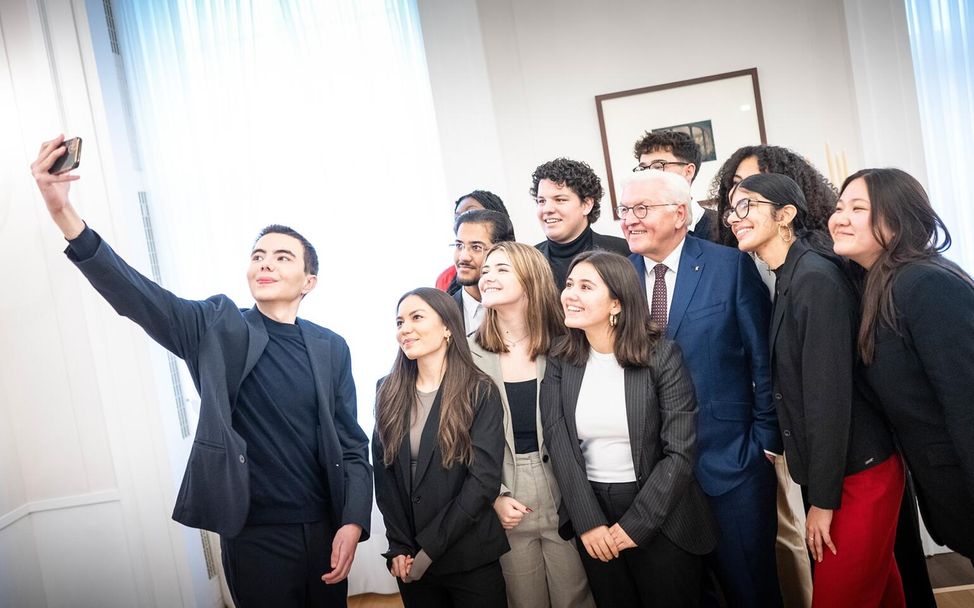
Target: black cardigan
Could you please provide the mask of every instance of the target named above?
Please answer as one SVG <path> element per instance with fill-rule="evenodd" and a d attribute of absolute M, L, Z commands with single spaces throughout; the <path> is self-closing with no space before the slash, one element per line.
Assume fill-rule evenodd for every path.
<path fill-rule="evenodd" d="M 808 500 L 814 506 L 825 509 L 840 508 L 844 477 L 884 462 L 894 451 L 890 434 L 877 409 L 867 400 L 858 386 L 856 346 L 859 304 L 852 286 L 839 267 L 800 240 L 792 245 L 784 263 L 777 271 L 776 296 L 772 316 L 771 334 L 772 386 L 790 472 L 796 483 L 807 487 Z"/>
<path fill-rule="evenodd" d="M 924 520 L 933 539 L 970 558 L 974 558 L 974 286 L 949 270 L 931 263 L 911 263 L 899 271 L 893 282 L 893 300 L 898 316 L 900 335 L 887 327 L 880 327 L 877 333 L 873 363 L 867 369 L 867 377 L 891 423 L 912 474 Z"/>

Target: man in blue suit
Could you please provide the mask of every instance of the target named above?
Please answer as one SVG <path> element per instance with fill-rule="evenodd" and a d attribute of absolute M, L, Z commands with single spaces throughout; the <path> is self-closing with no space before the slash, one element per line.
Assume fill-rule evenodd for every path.
<path fill-rule="evenodd" d="M 782 452 L 781 440 L 771 395 L 768 332 L 771 301 L 751 259 L 735 249 L 717 245 L 688 234 L 691 195 L 686 180 L 669 172 L 649 170 L 633 174 L 623 185 L 618 212 L 632 254 L 630 258 L 646 288 L 653 320 L 680 346 L 695 385 L 699 407 L 697 479 L 708 497 L 722 532 L 711 563 L 729 606 L 781 606 L 775 559 L 776 519 L 776 478 L 770 455 Z"/>

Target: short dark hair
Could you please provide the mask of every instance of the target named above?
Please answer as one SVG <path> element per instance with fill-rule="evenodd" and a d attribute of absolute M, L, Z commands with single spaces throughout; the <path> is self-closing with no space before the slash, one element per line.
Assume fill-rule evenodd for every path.
<path fill-rule="evenodd" d="M 294 238 L 300 242 L 304 250 L 304 273 L 310 275 L 317 275 L 319 267 L 318 255 L 313 245 L 302 235 L 288 226 L 277 224 L 272 224 L 263 228 L 256 237 L 254 244 L 267 234 L 282 234 Z"/>
<path fill-rule="evenodd" d="M 455 219 L 454 228 L 454 234 L 458 232 L 460 226 L 465 223 L 473 223 L 489 225 L 492 244 L 508 241 L 516 241 L 515 237 L 513 225 L 509 216 L 501 212 L 485 209 L 472 209 L 461 214 Z"/>
<path fill-rule="evenodd" d="M 603 196 L 604 192 L 599 178 L 587 163 L 563 158 L 558 158 L 538 166 L 532 174 L 532 186 L 529 192 L 532 197 L 536 199 L 540 181 L 546 179 L 560 186 L 568 187 L 583 201 L 588 198 L 593 199 L 593 206 L 587 217 L 590 225 L 598 220 L 600 213 L 600 201 Z"/>
<path fill-rule="evenodd" d="M 651 363 L 651 353 L 662 336 L 660 329 L 651 322 L 647 298 L 634 266 L 627 258 L 615 253 L 602 250 L 590 250 L 577 255 L 570 264 L 569 273 L 579 264 L 584 262 L 592 265 L 605 283 L 612 298 L 619 300 L 621 307 L 616 323 L 612 330 L 615 334 L 614 354 L 619 365 L 625 368 L 649 367 Z M 551 356 L 561 358 L 577 366 L 584 365 L 589 356 L 591 347 L 583 330 L 570 328 L 567 335 L 553 348 Z"/>
<path fill-rule="evenodd" d="M 689 134 L 676 131 L 658 131 L 652 132 L 648 131 L 635 143 L 633 152 L 637 162 L 643 154 L 658 151 L 670 152 L 675 157 L 682 162 L 692 163 L 695 168 L 691 184 L 699 172 L 702 159 L 702 155 L 699 147 L 693 138 Z"/>
<path fill-rule="evenodd" d="M 472 198 L 481 204 L 485 209 L 500 212 L 506 215 L 509 215 L 508 211 L 505 206 L 501 198 L 497 195 L 489 191 L 481 190 L 475 190 L 467 194 L 460 196 L 454 203 L 454 212 L 457 209 L 462 201 L 467 198 Z"/>

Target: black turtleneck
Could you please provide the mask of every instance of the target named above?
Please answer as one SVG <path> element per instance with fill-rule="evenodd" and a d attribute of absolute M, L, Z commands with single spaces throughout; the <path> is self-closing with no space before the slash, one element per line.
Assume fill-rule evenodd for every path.
<path fill-rule="evenodd" d="M 622 238 L 603 235 L 594 232 L 589 224 L 577 238 L 567 243 L 559 243 L 549 239 L 537 244 L 536 248 L 547 258 L 554 275 L 556 288 L 560 291 L 564 288 L 571 262 L 577 254 L 595 249 L 601 249 L 625 256 L 630 254 L 627 242 Z"/>

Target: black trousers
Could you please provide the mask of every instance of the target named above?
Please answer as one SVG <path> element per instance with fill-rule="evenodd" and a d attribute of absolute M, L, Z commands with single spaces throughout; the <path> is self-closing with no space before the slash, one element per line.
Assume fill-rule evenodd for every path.
<path fill-rule="evenodd" d="M 495 561 L 471 570 L 441 575 L 432 574 L 428 571 L 419 581 L 408 583 L 397 580 L 404 606 L 408 608 L 507 608 L 506 586 L 499 561 Z"/>
<path fill-rule="evenodd" d="M 576 543 L 596 604 L 601 607 L 621 608 L 656 607 L 678 608 L 699 606 L 704 573 L 704 558 L 685 551 L 660 533 L 645 545 L 622 551 L 619 558 L 606 562 L 590 557 L 578 537 Z M 637 494 L 637 483 L 609 484 L 591 482 L 596 497 L 611 526 L 626 512 Z"/>
<path fill-rule="evenodd" d="M 345 608 L 347 601 L 347 580 L 331 586 L 323 582 L 320 577 L 331 570 L 331 549 L 334 532 L 325 521 L 306 524 L 276 524 L 247 526 L 234 538 L 221 537 L 222 559 L 228 585 L 237 608 Z"/>

